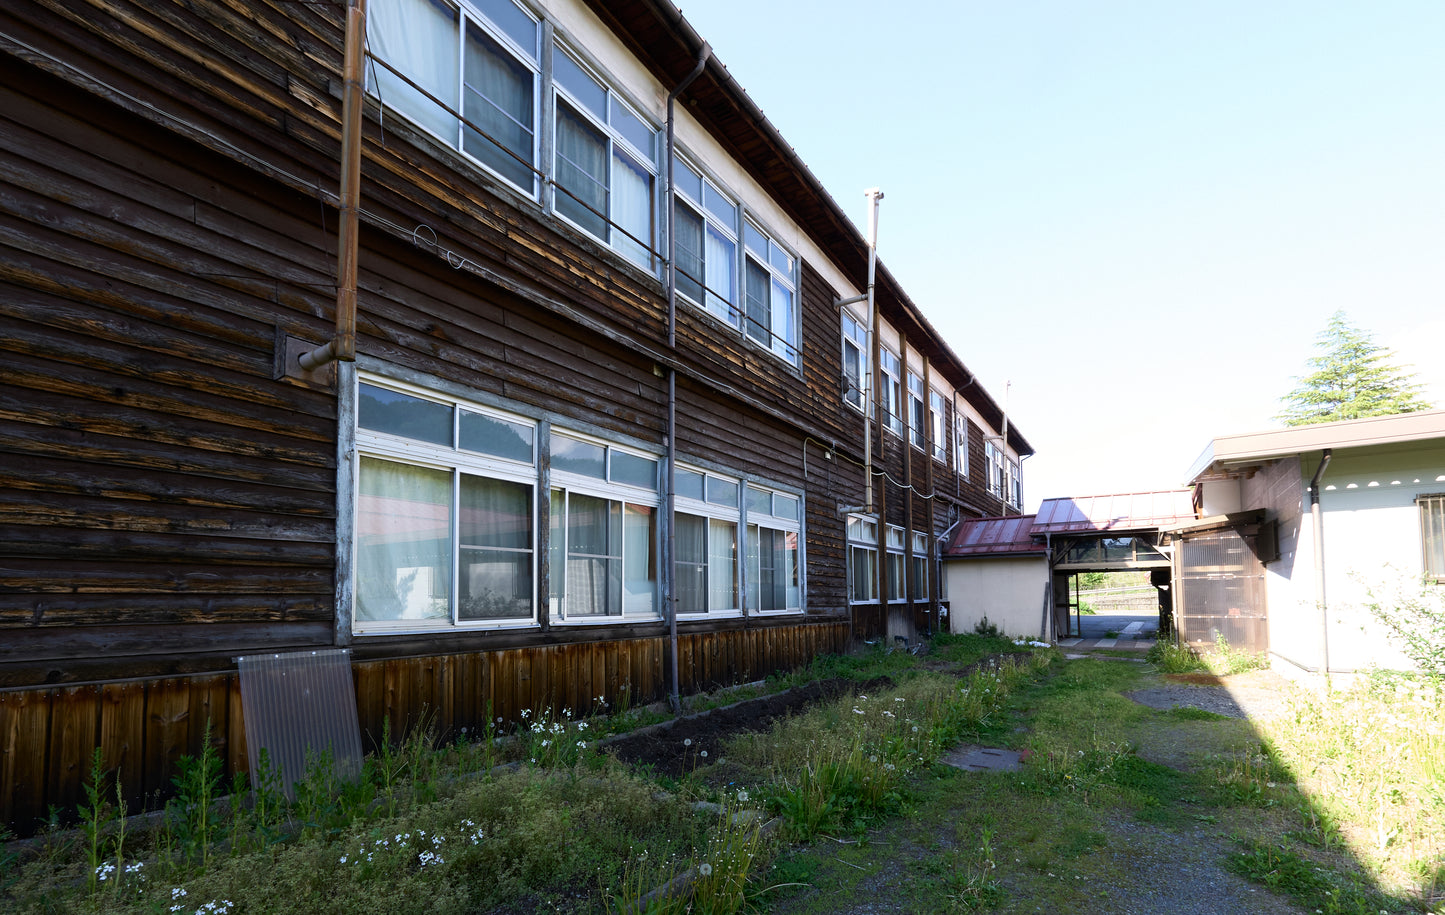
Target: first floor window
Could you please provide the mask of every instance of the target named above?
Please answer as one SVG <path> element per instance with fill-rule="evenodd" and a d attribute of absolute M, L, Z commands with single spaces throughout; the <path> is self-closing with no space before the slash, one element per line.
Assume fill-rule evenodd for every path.
<path fill-rule="evenodd" d="M 858 516 L 850 516 L 847 521 L 848 561 L 848 595 L 850 602 L 876 602 L 878 598 L 878 568 L 877 523 L 874 519 Z"/>
<path fill-rule="evenodd" d="M 747 539 L 747 606 L 750 611 L 767 612 L 794 611 L 801 609 L 800 534 L 800 500 L 794 495 L 750 485 L 746 488 L 746 506 L 748 514 Z"/>
<path fill-rule="evenodd" d="M 885 597 L 889 602 L 905 600 L 905 571 L 906 557 L 904 551 L 904 533 L 902 528 L 888 524 L 887 531 L 885 581 L 887 592 Z"/>
<path fill-rule="evenodd" d="M 737 563 L 737 522 L 678 512 L 675 516 L 675 538 L 678 612 L 684 615 L 738 610 Z"/>
<path fill-rule="evenodd" d="M 1445 584 L 1445 495 L 1420 496 L 1417 501 L 1420 509 L 1423 551 L 1423 571 L 1426 578 Z"/>
<path fill-rule="evenodd" d="M 916 601 L 928 601 L 928 577 L 929 545 L 927 534 L 915 531 L 912 535 L 912 553 L 910 559 L 909 592 L 910 599 Z"/>
<path fill-rule="evenodd" d="M 554 617 L 564 620 L 632 616 L 654 616 L 657 611 L 657 508 L 554 487 L 551 493 L 551 598 Z"/>
<path fill-rule="evenodd" d="M 408 629 L 477 623 L 526 622 L 535 618 L 534 505 L 534 426 L 528 422 L 369 383 L 359 384 L 357 421 L 358 465 L 355 553 L 356 571 L 355 618 L 359 631 Z"/>

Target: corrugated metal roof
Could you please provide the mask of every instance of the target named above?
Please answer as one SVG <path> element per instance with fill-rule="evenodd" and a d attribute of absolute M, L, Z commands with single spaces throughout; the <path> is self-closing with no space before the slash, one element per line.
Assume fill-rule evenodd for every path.
<path fill-rule="evenodd" d="M 1112 531 L 1136 531 L 1157 530 L 1187 522 L 1196 517 L 1192 504 L 1192 490 L 1163 491 L 1049 499 L 1042 502 L 1030 532 L 1034 535 Z"/>
<path fill-rule="evenodd" d="M 944 555 L 952 557 L 988 555 L 1045 553 L 1045 543 L 1029 535 L 1035 519 L 1034 515 L 977 519 L 961 522 L 948 546 L 944 551 Z"/>

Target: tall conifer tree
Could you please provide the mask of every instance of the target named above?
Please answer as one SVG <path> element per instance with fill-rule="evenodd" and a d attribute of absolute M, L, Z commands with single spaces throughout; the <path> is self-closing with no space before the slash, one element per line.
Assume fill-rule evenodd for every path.
<path fill-rule="evenodd" d="M 1291 426 L 1427 410 L 1433 406 L 1420 397 L 1421 385 L 1417 383 L 1415 374 L 1393 364 L 1394 352 L 1373 342 L 1369 334 L 1351 325 L 1343 311 L 1337 311 L 1317 339 L 1316 347 L 1322 352 L 1308 361 L 1313 373 L 1299 379 L 1295 389 L 1281 400 L 1285 408 L 1275 418 Z"/>

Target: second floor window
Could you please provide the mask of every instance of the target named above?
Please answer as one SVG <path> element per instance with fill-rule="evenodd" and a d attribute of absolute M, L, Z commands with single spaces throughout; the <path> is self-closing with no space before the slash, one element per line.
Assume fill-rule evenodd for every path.
<path fill-rule="evenodd" d="M 735 327 L 741 327 L 741 315 L 736 303 L 737 233 L 738 207 L 709 181 L 680 159 L 674 158 L 674 182 L 676 190 L 675 224 L 678 292 Z"/>
<path fill-rule="evenodd" d="M 608 88 L 559 45 L 553 53 L 553 73 L 557 96 L 555 169 L 557 188 L 555 212 L 612 246 L 640 266 L 651 267 L 655 132 Z"/>
<path fill-rule="evenodd" d="M 969 442 L 967 417 L 961 412 L 955 412 L 954 419 L 955 471 L 958 475 L 967 478 L 969 471 L 968 447 Z"/>
<path fill-rule="evenodd" d="M 860 411 L 865 409 L 865 390 L 869 368 L 869 362 L 867 346 L 867 331 L 863 324 L 844 311 L 842 318 L 842 345 L 843 393 L 844 401 Z"/>
<path fill-rule="evenodd" d="M 922 378 L 913 372 L 908 372 L 910 440 L 913 446 L 921 450 L 925 449 L 927 432 L 925 422 L 924 384 Z"/>
<path fill-rule="evenodd" d="M 886 421 L 887 428 L 900 438 L 903 434 L 902 400 L 899 357 L 884 348 L 879 350 L 882 375 L 880 382 L 879 399 Z"/>
<path fill-rule="evenodd" d="M 539 23 L 509 0 L 478 0 L 475 6 L 458 6 L 438 0 L 377 0 L 369 15 L 368 41 L 381 64 L 368 69 L 373 78 L 371 88 L 385 105 L 400 112 L 453 148 L 459 149 L 529 195 L 536 196 L 535 182 Z M 464 125 L 458 115 L 476 127 Z"/>
<path fill-rule="evenodd" d="M 798 364 L 798 354 L 796 346 L 796 313 L 794 305 L 795 258 L 749 220 L 743 221 L 744 260 L 744 296 L 746 305 L 743 316 L 747 335 L 767 347 L 789 363 Z"/>
<path fill-rule="evenodd" d="M 929 410 L 929 423 L 932 448 L 932 455 L 936 460 L 946 463 L 948 454 L 947 445 L 947 436 L 945 422 L 945 401 L 942 395 L 936 391 L 931 391 L 930 395 Z"/>

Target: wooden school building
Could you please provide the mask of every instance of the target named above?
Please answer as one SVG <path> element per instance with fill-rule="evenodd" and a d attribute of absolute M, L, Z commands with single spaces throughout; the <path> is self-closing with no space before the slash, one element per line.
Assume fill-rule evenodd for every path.
<path fill-rule="evenodd" d="M 915 639 L 939 626 L 939 538 L 960 520 L 1019 511 L 1025 439 L 885 267 L 871 271 L 869 242 L 668 0 L 349 0 L 14 0 L 0 12 L 0 819 L 20 832 L 78 799 L 96 746 L 134 804 L 165 791 L 180 755 L 198 753 L 207 723 L 233 771 L 246 767 L 238 656 L 347 649 L 364 740 L 427 720 L 446 734 L 540 707 L 586 712 L 597 700 L 641 702 L 767 675 L 867 640 Z"/>

